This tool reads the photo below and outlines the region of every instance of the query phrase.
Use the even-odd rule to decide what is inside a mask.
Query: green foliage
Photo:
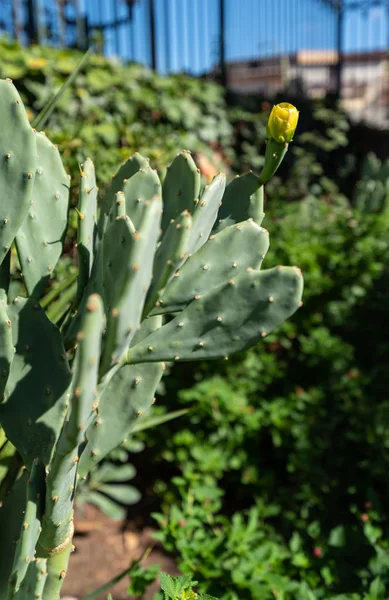
[[[217,600],[217,599],[207,594],[198,594],[193,591],[193,587],[197,585],[198,582],[192,580],[190,576],[183,576],[175,578],[165,573],[160,573],[160,581],[161,589],[164,594],[164,600]]]
[[[130,585],[128,589],[128,593],[142,599],[150,584],[154,582],[160,571],[159,565],[152,565],[147,567],[138,566],[135,570],[131,571],[131,576]]]
[[[66,170],[74,174],[87,155],[93,157],[100,187],[106,186],[117,165],[136,152],[144,153],[163,174],[166,166],[175,156],[178,148],[188,148],[201,157],[200,168],[207,181],[211,179],[216,167],[239,173],[252,169],[257,172],[262,168],[267,119],[270,107],[268,103],[257,104],[248,110],[227,103],[223,89],[212,81],[196,79],[181,75],[161,77],[142,65],[127,65],[92,54],[82,66],[74,82],[66,90],[46,126],[50,139],[60,147]],[[300,199],[310,193],[319,196],[323,190],[327,193],[333,191],[353,167],[352,156],[344,157],[344,148],[347,143],[348,122],[342,113],[317,103],[305,105],[300,101],[299,133],[285,161],[287,168],[283,166],[269,185],[269,192],[288,200]],[[73,50],[60,50],[36,46],[26,49],[10,41],[2,40],[0,44],[0,76],[13,79],[23,99],[29,107],[28,112],[31,122],[51,98],[53,94],[80,63],[82,54]],[[282,188],[279,183],[287,178],[290,184]],[[74,181],[74,192],[79,184]],[[73,193],[73,205],[77,202]]]
[[[354,201],[356,206],[362,211],[370,213],[378,213],[386,209],[389,193],[389,161],[383,162],[378,159],[373,153],[369,153],[366,157],[363,163],[361,177],[356,186],[354,193]]]
[[[282,167],[268,184],[267,189],[269,197],[286,201],[300,200],[311,195],[317,197],[334,193],[355,167],[355,157],[348,153],[348,135],[350,126],[343,112],[326,106],[319,102],[306,103],[300,98],[296,103],[300,111],[298,134],[285,159]],[[226,150],[226,158],[235,170],[251,169],[257,170],[263,166],[264,156],[258,152],[258,147],[265,138],[266,116],[271,106],[267,102],[259,104],[256,99],[254,105],[249,107],[249,111],[235,107],[229,108],[229,118],[234,128],[235,137],[234,146],[235,151]],[[244,104],[241,98],[235,98],[236,103]]]
[[[343,197],[333,196],[332,202],[308,199],[296,205],[271,204],[273,221],[267,225],[271,232],[275,226],[282,234],[272,243],[267,258],[272,264],[287,260],[293,263],[298,256],[306,281],[304,306],[296,318],[265,339],[264,344],[232,360],[212,365],[203,362],[194,374],[183,366],[175,370],[167,382],[166,402],[169,409],[190,405],[187,427],[168,433],[162,428],[152,433],[156,461],[179,466],[180,475],[173,480],[174,486],[161,480],[156,486],[165,510],[157,517],[160,528],[158,536],[167,549],[177,552],[181,571],[201,580],[201,589],[227,600],[273,597],[274,588],[284,600],[299,598],[369,598],[383,588],[383,598],[388,596],[387,564],[389,553],[389,529],[385,510],[389,497],[388,481],[387,393],[388,385],[387,306],[389,287],[387,267],[389,255],[388,211],[370,214],[352,210]],[[245,541],[240,552],[238,540],[242,537]]]
[[[98,507],[108,516],[115,520],[123,520],[126,514],[126,510],[123,506],[128,506],[136,503],[140,500],[141,494],[136,488],[125,483],[131,480],[135,476],[136,472],[135,468],[130,464],[117,465],[107,461],[105,461],[100,468],[93,470],[90,474],[87,482],[81,487],[77,496],[77,504],[80,508],[86,503],[92,504]]]
[[[148,417],[134,427],[131,436],[118,447],[112,450],[103,462],[92,470],[83,481],[78,490],[76,498],[76,505],[81,509],[86,503],[93,504],[99,508],[109,517],[116,520],[123,520],[126,515],[125,507],[138,503],[141,497],[141,491],[130,485],[117,485],[126,483],[136,477],[136,469],[130,462],[134,456],[144,450],[145,444],[134,435],[139,431],[144,431],[182,416],[188,412],[185,408],[181,410]],[[158,390],[159,394],[163,392],[161,385]]]
[[[73,84],[66,89],[58,105],[50,117],[46,127],[50,132],[50,139],[60,147],[66,169],[73,174],[77,172],[79,163],[83,162],[87,156],[93,157],[98,177],[98,185],[107,184],[118,165],[135,152],[144,153],[157,168],[165,169],[181,148],[190,148],[192,152],[200,151],[215,162],[211,148],[230,147],[232,143],[233,129],[228,119],[223,89],[215,84],[190,78],[182,75],[167,77],[156,76],[149,68],[139,65],[123,65],[114,59],[109,60],[97,55],[90,55]],[[69,74],[73,72],[82,58],[82,54],[73,50],[58,50],[47,47],[22,48],[12,42],[2,40],[0,47],[0,77],[12,78],[28,108],[30,120],[44,107]]]
[[[159,565],[152,565],[148,567],[142,567],[140,564],[139,567],[131,571],[131,582],[128,589],[128,593],[142,599],[148,587],[156,578],[158,574],[161,588],[161,593],[156,594],[155,599],[166,600],[217,600],[216,598],[207,594],[200,592],[198,593],[194,590],[199,582],[193,581],[190,576],[173,577],[165,573],[160,573],[160,569]]]

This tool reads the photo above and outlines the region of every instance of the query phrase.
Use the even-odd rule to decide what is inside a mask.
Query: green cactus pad
[[[113,204],[111,209],[112,217],[112,221],[116,219],[118,217],[124,217],[126,214],[126,204],[124,192],[119,191],[115,195]]]
[[[66,233],[69,195],[69,179],[63,167],[58,150],[43,133],[36,133],[37,160],[31,205],[25,218],[16,236],[16,245],[26,287],[29,295],[39,298],[45,288],[62,253],[64,238]]]
[[[14,347],[12,335],[12,327],[11,322],[8,316],[5,292],[0,290],[0,406],[3,401],[4,393],[9,376],[10,371],[10,367],[14,357]]]
[[[125,181],[129,179],[142,168],[145,168],[149,166],[148,160],[138,153],[136,153],[126,161],[119,169],[117,173],[113,176],[110,188],[102,201],[98,226],[99,236],[101,238],[109,220],[109,216],[116,192],[123,191]]]
[[[8,251],[3,261],[0,266],[0,291],[2,290],[6,296],[8,295],[11,277],[10,274],[10,267],[11,251]]]
[[[105,374],[112,364],[118,361],[129,344],[140,322],[147,292],[151,282],[154,257],[160,226],[162,205],[160,197],[156,196],[153,201],[144,203],[143,216],[135,233],[132,230],[129,218],[119,218],[109,226],[105,234],[103,244],[103,265],[102,278],[103,294],[107,318],[107,328],[101,374]]]
[[[232,224],[251,218],[260,226],[264,217],[263,209],[264,189],[257,176],[250,172],[242,176],[238,176],[228,184],[223,195],[222,204],[220,208],[214,228],[215,232],[221,231],[226,227]]]
[[[0,139],[0,159],[1,163],[0,176],[1,199],[0,204],[0,265],[4,259],[17,233],[23,222],[31,204],[34,179],[36,168],[36,137],[29,124],[25,110],[18,93],[10,80],[0,80],[0,112],[2,120],[2,129]]]
[[[43,599],[43,592],[47,577],[47,567],[45,559],[37,558],[29,563],[25,578],[19,590],[12,598],[14,600],[31,600],[31,598],[38,599]]]
[[[188,211],[185,211],[175,219],[170,222],[156,253],[154,261],[152,282],[148,293],[148,297],[144,312],[147,315],[155,303],[159,291],[164,289],[176,271],[183,263],[188,255],[188,250],[191,236],[192,218]]]
[[[59,331],[49,320],[36,300],[17,297],[8,308],[8,316],[12,326],[13,343],[16,349],[5,393],[5,402],[0,405],[0,421],[8,438],[25,457],[40,458],[44,464],[48,464],[54,446],[62,426],[66,407],[66,393],[71,377]]]
[[[97,228],[97,203],[98,189],[96,183],[95,169],[92,160],[87,158],[82,166],[79,197],[78,214],[79,215],[77,245],[79,273],[78,278],[77,307],[82,296],[89,279],[91,273],[96,244]]]
[[[81,456],[79,467],[79,475],[84,478],[88,472],[113,449],[123,442],[127,435],[152,405],[156,389],[163,372],[163,365],[159,363],[151,364],[126,365],[119,368],[109,382],[100,400],[96,419],[89,427],[86,433],[87,444]],[[161,327],[162,318],[158,316],[143,321],[132,341],[136,344]]]
[[[77,337],[77,347],[75,361],[73,368],[73,379],[71,392],[69,400],[71,409],[69,418],[65,424],[60,436],[47,480],[47,490],[45,506],[45,515],[40,543],[42,548],[56,547],[67,537],[69,530],[69,521],[73,515],[73,501],[76,479],[78,456],[78,449],[82,442],[85,431],[97,408],[97,381],[101,340],[104,323],[104,317],[102,299],[95,294],[88,298],[80,330]]]
[[[34,561],[35,548],[39,537],[44,503],[45,482],[44,484],[45,472],[44,467],[39,460],[33,461],[31,472],[27,484],[27,491],[26,504],[24,510],[23,522],[21,527],[20,534],[15,550],[14,562],[11,571],[7,599],[9,600],[15,596],[26,575],[28,567],[30,562]]]
[[[195,164],[189,151],[183,151],[177,155],[168,168],[162,187],[164,210],[162,221],[162,228],[164,232],[167,229],[170,221],[186,210],[193,214],[200,191],[200,173]]]
[[[68,454],[82,442],[83,432],[86,428],[88,421],[96,408],[98,371],[99,360],[101,348],[101,341],[104,325],[104,315],[102,299],[96,294],[92,294],[87,300],[81,327],[77,337],[77,345],[76,354],[73,366],[73,380],[70,398],[71,414],[64,428],[58,443],[58,451],[63,454]]]
[[[269,236],[268,231],[258,226],[254,221],[246,221],[237,225],[233,225],[214,235],[193,255],[187,260],[179,272],[179,276],[173,278],[162,297],[159,304],[154,310],[152,314],[172,313],[182,310],[194,299],[231,278],[235,278],[240,273],[250,268],[259,269],[269,246]]]
[[[135,229],[138,229],[145,213],[148,203],[161,199],[161,186],[159,178],[156,172],[148,166],[141,169],[127,181],[125,182],[123,190],[126,200],[126,214],[130,217]]]
[[[73,547],[71,538],[69,539],[67,544],[60,552],[54,553],[46,560],[46,568],[47,574],[42,596],[42,600],[60,600],[61,590],[63,584],[63,580],[66,575],[70,556]]]
[[[6,498],[0,507],[0,598],[5,599],[7,595],[8,582],[13,564],[15,547],[20,534],[24,516],[23,513],[26,507],[26,489],[28,477],[28,473],[26,470],[22,477],[20,477],[13,487],[11,494]]]
[[[226,180],[224,173],[219,173],[210,184],[206,186],[202,195],[198,202],[193,215],[193,224],[189,250],[190,254],[196,252],[208,239],[216,219],[225,190]]]
[[[300,270],[294,267],[278,267],[265,271],[247,271],[194,300],[185,310],[169,323],[132,348],[127,353],[127,361],[132,364],[142,362],[209,359],[224,357],[254,345],[283,322],[297,310],[300,304],[303,286],[303,280]]]

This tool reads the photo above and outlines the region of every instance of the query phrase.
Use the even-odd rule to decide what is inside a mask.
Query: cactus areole
[[[69,180],[57,149],[44,134],[31,129],[21,100],[11,80],[0,80],[0,113],[2,121],[0,144],[0,335],[1,382],[0,423],[9,441],[15,446],[26,469],[0,507],[0,598],[58,600],[72,547],[74,494],[80,480],[130,433],[135,424],[150,410],[166,362],[221,358],[257,344],[299,308],[304,281],[298,267],[261,268],[270,242],[267,230],[263,228],[263,184],[277,168],[296,127],[298,114],[292,105],[280,104],[272,110],[268,128],[269,137],[264,169],[259,177],[251,173],[235,178],[228,186],[223,172],[202,188],[200,174],[189,151],[177,153],[162,184],[146,158],[136,153],[121,166],[100,204],[92,159],[86,159],[81,169],[78,215],[78,280],[71,307],[45,313],[42,297],[63,251],[69,200]],[[11,247],[16,248],[26,290],[25,297],[11,297],[8,291]]]

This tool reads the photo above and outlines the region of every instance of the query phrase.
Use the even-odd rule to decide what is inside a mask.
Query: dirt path
[[[75,551],[72,555],[68,572],[65,582],[62,596],[78,599],[104,584],[129,566],[132,560],[138,559],[149,546],[156,543],[152,538],[153,530],[149,528],[139,531],[131,530],[131,525],[123,532],[122,524],[111,520],[97,509],[92,506],[86,506],[81,514],[76,514],[74,543]],[[144,561],[144,565],[159,564],[163,570],[173,575],[178,574],[174,560],[166,555],[157,546]],[[127,577],[111,590],[114,600],[128,600],[127,590],[129,579]],[[145,600],[151,600],[158,586],[152,586]],[[98,600],[105,600],[108,594],[104,594]]]

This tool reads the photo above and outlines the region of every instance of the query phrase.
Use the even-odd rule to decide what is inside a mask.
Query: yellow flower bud
[[[273,139],[277,142],[282,143],[287,143],[291,142],[298,123],[299,112],[294,105],[284,102],[274,106],[270,114],[266,130],[268,139]]]

